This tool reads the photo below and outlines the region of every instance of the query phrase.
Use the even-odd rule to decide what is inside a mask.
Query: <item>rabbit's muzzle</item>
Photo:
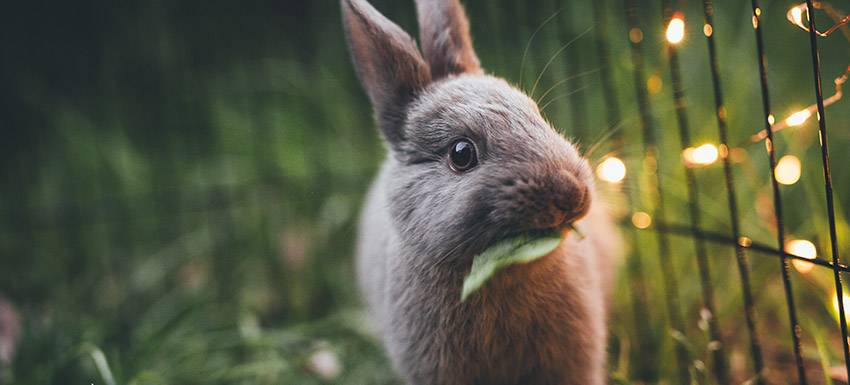
[[[588,212],[591,199],[588,185],[569,171],[556,169],[549,172],[534,175],[517,177],[503,180],[498,193],[498,197],[491,213],[493,219],[512,224],[513,231],[520,232],[535,230],[558,229],[563,229],[582,217]]]

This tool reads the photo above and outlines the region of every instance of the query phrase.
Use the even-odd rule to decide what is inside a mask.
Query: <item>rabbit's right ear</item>
[[[343,19],[347,40],[358,76],[373,105],[378,123],[386,139],[393,145],[403,139],[401,128],[404,118],[404,108],[416,92],[424,88],[431,80],[430,70],[412,38],[398,26],[386,18],[364,0],[341,0]]]

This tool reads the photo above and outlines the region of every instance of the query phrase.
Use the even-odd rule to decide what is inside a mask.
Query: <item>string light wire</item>
[[[809,24],[813,25],[809,10],[809,2],[813,9],[823,9],[834,18],[838,15],[828,3],[818,1],[810,2],[807,1],[799,4],[789,9],[786,14],[786,18],[793,24],[799,27],[805,31],[810,32]],[[842,17],[838,16],[835,24],[830,27],[825,31],[821,32],[811,26],[811,30],[814,30],[816,35],[822,37],[827,37],[840,28],[850,22],[850,14]],[[806,22],[803,21],[803,14],[805,14]]]
[[[774,124],[770,126],[771,131],[775,133],[789,127],[798,126],[803,124],[812,116],[818,116],[818,104],[814,103],[794,113]],[[830,97],[823,99],[823,106],[827,107],[840,100],[843,96],[843,86],[850,76],[850,64],[843,73],[834,79],[834,93]],[[767,129],[763,129],[751,136],[750,141],[754,143],[759,142],[767,138]]]
[[[850,15],[843,15],[829,3],[815,0],[812,4],[814,9],[822,9],[835,23],[824,32],[813,29],[818,37],[827,37],[836,31],[841,30],[846,40],[850,41],[850,28],[846,28],[850,21]],[[788,127],[799,126],[806,122],[812,116],[819,116],[818,109],[818,103],[814,103],[801,110],[795,112],[777,123],[771,122],[770,131],[777,132]],[[786,17],[789,22],[807,32],[811,31],[807,23],[811,22],[813,26],[815,21],[811,18],[806,1],[787,10]],[[850,65],[848,65],[844,72],[834,79],[834,94],[822,100],[823,107],[827,107],[841,100],[843,93],[843,86],[850,76]],[[767,129],[763,129],[750,137],[751,143],[759,142],[767,138]]]

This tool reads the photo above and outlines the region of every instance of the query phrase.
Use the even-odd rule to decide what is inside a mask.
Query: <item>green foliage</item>
[[[9,5],[0,24],[2,138],[0,151],[0,294],[14,304],[22,319],[22,336],[12,363],[0,363],[0,383],[28,385],[59,383],[130,384],[392,384],[398,382],[360,307],[352,260],[359,207],[369,183],[386,153],[374,128],[368,100],[360,89],[346,53],[336,0],[296,1],[120,2],[90,0],[79,2],[19,2]],[[641,150],[628,40],[620,2],[607,1],[608,25],[597,24],[589,2],[467,0],[477,50],[486,70],[529,90],[536,79],[545,117],[586,151],[602,140],[589,158],[594,165],[606,154],[612,123],[626,136],[624,157],[635,186],[622,188],[636,198],[635,208],[627,208],[616,188],[599,184],[606,203],[627,219],[632,209],[652,212],[655,200]],[[618,383],[653,383],[675,378],[673,346],[688,343],[692,371],[701,370],[694,362],[711,365],[691,239],[674,236],[672,260],[680,285],[678,294],[686,329],[670,337],[655,232],[627,229],[629,263],[640,260],[644,271],[619,275],[611,306],[611,334],[618,347],[611,366]],[[745,2],[717,1],[715,27],[732,143],[741,143],[763,126],[749,7]],[[647,75],[659,79],[662,88],[650,95],[659,142],[657,170],[664,178],[668,219],[686,224],[685,191],[657,2],[641,1]],[[823,258],[830,256],[816,127],[813,121],[777,134],[778,155],[797,154],[805,168],[799,184],[782,187],[788,236],[813,240]],[[765,3],[764,18],[774,114],[778,119],[813,102],[807,36],[784,20],[790,0]],[[791,376],[789,333],[777,259],[749,252],[759,325],[772,384]],[[831,272],[818,268],[808,274],[792,273],[800,314],[804,315],[803,342],[810,370],[822,373],[821,363],[842,363],[833,309]],[[694,143],[718,142],[699,2],[689,2],[684,10],[688,34],[680,50]],[[720,326],[736,380],[752,378],[738,275],[731,245],[712,245],[709,251]],[[734,166],[745,235],[760,243],[775,244],[766,158],[762,144],[742,145]],[[839,166],[850,162],[849,110],[844,99],[828,109],[842,256],[849,255],[846,204],[850,199],[850,175]],[[722,168],[715,166],[697,170],[705,228],[729,232]],[[602,62],[595,52],[599,28],[606,28],[611,55],[609,60],[623,121],[611,123],[599,87]],[[837,34],[820,42],[825,93],[831,93],[830,79],[846,67],[847,43]],[[416,31],[412,1],[374,0],[375,6],[409,31]],[[561,7],[563,11],[529,40],[539,25]],[[647,298],[637,298],[633,277],[643,283]],[[590,28],[589,32],[554,56],[564,44]]]
[[[556,249],[562,240],[561,233],[553,231],[534,235],[526,234],[497,242],[480,254],[475,256],[469,273],[464,280],[462,288],[461,301],[465,300],[472,294],[478,290],[495,274],[505,268],[515,264],[532,262],[548,254]]]

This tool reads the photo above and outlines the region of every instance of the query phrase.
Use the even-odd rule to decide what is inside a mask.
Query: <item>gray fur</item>
[[[406,100],[392,107],[401,119],[394,124],[378,117],[383,132],[392,131],[389,156],[372,186],[361,219],[358,247],[358,273],[363,294],[380,328],[382,340],[399,374],[410,384],[537,384],[600,385],[605,383],[605,301],[612,261],[616,258],[618,239],[614,225],[596,197],[591,169],[573,145],[549,127],[530,98],[502,80],[481,73],[476,67],[404,88],[414,90]],[[568,234],[557,250],[535,262],[513,266],[499,273],[477,293],[461,303],[460,288],[474,256],[502,238],[539,229],[558,229]],[[417,1],[421,21],[441,25],[466,25],[465,16],[456,0]],[[479,166],[461,175],[447,167],[447,149],[459,137],[472,138],[479,152]],[[345,22],[386,23],[364,0],[342,0],[343,9],[371,9],[358,19],[347,17]],[[461,10],[450,15],[464,19],[443,23],[421,13],[428,8]],[[374,66],[376,61],[353,46],[355,67]],[[566,230],[567,225],[579,219],[588,236],[584,240]],[[375,35],[350,37],[348,41],[380,47],[383,42],[362,43],[364,39],[387,37]],[[419,65],[415,55],[405,55],[406,69]],[[373,27],[346,27],[350,35]],[[367,94],[373,85],[361,75]]]
[[[432,76],[437,79],[454,74],[480,72],[480,64],[472,46],[468,21],[462,6],[456,1],[416,1],[422,51],[430,66]]]

